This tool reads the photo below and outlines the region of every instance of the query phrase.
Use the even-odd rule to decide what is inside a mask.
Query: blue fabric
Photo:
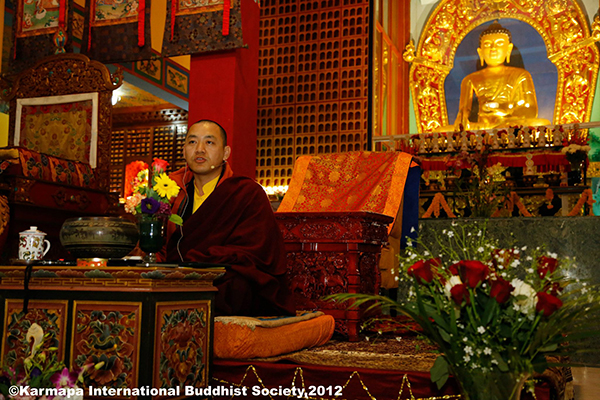
[[[418,235],[419,200],[420,179],[421,173],[421,168],[417,166],[409,168],[405,185],[403,206],[402,223],[401,248],[405,248],[407,243],[407,238],[416,239]]]

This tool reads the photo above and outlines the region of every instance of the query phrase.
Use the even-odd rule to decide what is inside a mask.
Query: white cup
[[[24,260],[41,260],[46,253],[48,252],[51,246],[49,241],[45,239],[46,233],[38,230],[36,226],[31,226],[29,230],[20,232],[19,250],[19,259]]]

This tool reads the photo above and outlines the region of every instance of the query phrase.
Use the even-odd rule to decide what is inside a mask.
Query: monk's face
[[[187,134],[183,150],[184,157],[191,171],[196,175],[201,175],[211,178],[219,175],[226,159],[229,157],[231,150],[229,146],[225,146],[224,138],[220,129],[216,124],[204,121],[191,126]]]
[[[513,46],[507,34],[502,33],[495,33],[491,34],[487,34],[481,39],[480,48],[477,49],[481,60],[486,62],[488,66],[497,66],[503,64],[505,60],[507,60],[513,48]]]

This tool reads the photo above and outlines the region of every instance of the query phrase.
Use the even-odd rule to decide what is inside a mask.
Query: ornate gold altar
[[[542,2],[530,0],[442,0],[431,14],[424,28],[415,53],[414,43],[408,44],[403,58],[412,64],[410,71],[410,80],[417,125],[419,132],[432,132],[449,124],[444,86],[444,81],[452,69],[457,48],[465,36],[476,27],[488,21],[501,18],[513,18],[527,23],[539,33],[545,44],[549,60],[556,66],[558,77],[553,123],[558,124],[589,122],[599,65],[599,52],[595,42],[600,40],[600,19],[596,17],[591,31],[585,14],[578,2],[574,0],[557,0]]]
[[[52,339],[47,344],[57,348],[59,359],[72,367],[90,363],[97,364],[104,361],[103,365],[84,378],[86,387],[135,388],[146,386],[154,388],[184,386],[203,387],[209,385],[212,350],[213,321],[212,302],[217,289],[211,283],[225,270],[213,268],[208,269],[144,267],[105,267],[101,268],[48,266],[34,267],[30,281],[26,277],[25,266],[0,266],[0,302],[1,335],[2,339],[0,364],[10,366],[24,358],[29,347],[25,336],[31,323],[37,322]]]

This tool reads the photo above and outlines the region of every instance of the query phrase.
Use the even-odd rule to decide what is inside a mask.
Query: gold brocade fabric
[[[39,151],[45,154],[85,163],[89,163],[91,138],[91,131],[92,101],[82,101],[80,102],[55,105],[25,106],[22,111],[21,133],[19,145],[31,150]]]
[[[347,153],[300,157],[297,161],[288,190],[278,210],[282,212],[323,212],[346,211],[369,211],[384,214],[395,218],[401,204],[406,180],[411,161],[410,154],[398,152],[351,152]]]

